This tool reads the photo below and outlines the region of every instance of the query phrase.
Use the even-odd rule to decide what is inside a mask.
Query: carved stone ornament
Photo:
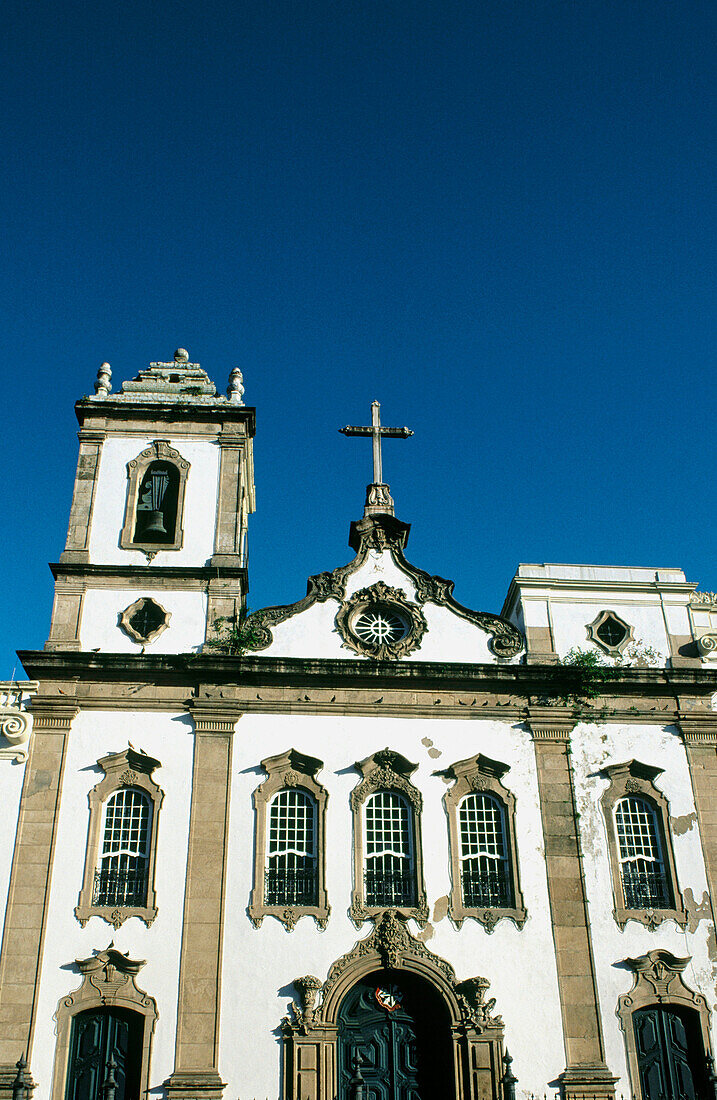
[[[136,644],[147,645],[154,641],[168,628],[171,617],[171,613],[167,611],[151,597],[140,597],[119,614],[118,625]],[[152,614],[157,625],[143,633],[133,623],[134,618],[145,609]]]
[[[409,970],[427,977],[444,992],[450,991],[453,1011],[457,1021],[479,1033],[488,1028],[503,1029],[503,1019],[493,1015],[495,999],[485,1000],[485,994],[490,984],[485,978],[477,977],[457,982],[454,969],[449,963],[432,952],[410,932],[405,921],[396,910],[386,910],[376,920],[374,928],[366,938],[357,942],[352,950],[334,962],[323,985],[313,976],[295,980],[302,1003],[292,1003],[292,1017],[283,1021],[284,1031],[301,1030],[305,1035],[307,1027],[331,1024],[344,992],[365,973],[375,969]],[[315,1008],[316,997],[321,994],[319,1007]]]
[[[690,957],[678,958],[667,950],[658,948],[649,951],[645,955],[623,960],[633,973],[633,985],[629,992],[618,997],[617,1015],[624,1034],[628,1055],[628,1066],[633,1092],[637,1095],[640,1081],[633,1015],[637,1010],[658,1004],[683,1007],[695,1011],[699,1018],[705,1055],[711,1055],[711,1049],[709,1009],[705,998],[688,987],[684,982],[683,973],[691,961]]]
[[[418,814],[422,809],[422,795],[410,781],[410,777],[416,770],[419,765],[413,764],[400,754],[386,747],[355,766],[364,778],[354,789],[351,794],[351,805],[353,810],[357,810],[369,796],[379,789],[395,790],[404,795]]]
[[[711,660],[717,660],[717,632],[710,632],[704,634],[697,639],[697,646],[702,657]]]
[[[713,592],[704,592],[694,591],[690,597],[690,605],[702,608],[713,608],[717,609],[717,593]]]
[[[405,656],[419,647],[424,634],[428,628],[425,617],[418,604],[411,602],[401,590],[388,586],[381,580],[357,592],[341,606],[335,618],[335,625],[343,640],[342,645],[360,655],[378,660],[395,660]],[[363,617],[370,616],[371,612],[383,613],[384,617],[393,616],[396,622],[401,624],[402,632],[395,638],[371,640],[358,634],[358,625]]]
[[[21,698],[19,692],[15,698],[8,693],[6,705],[0,705],[0,760],[8,759],[23,763],[28,758],[31,729],[31,716],[23,711]]]
[[[82,976],[82,982],[78,989],[61,998],[55,1016],[57,1027],[57,1052],[53,1077],[52,1096],[63,1095],[66,1078],[72,1019],[81,1012],[104,1007],[127,1009],[144,1017],[143,1026],[140,1077],[142,1084],[141,1094],[145,1095],[148,1085],[150,1042],[158,1014],[155,1000],[136,985],[136,977],[145,965],[145,960],[134,960],[118,951],[112,943],[105,949],[85,959],[76,959],[74,963]]]
[[[620,654],[634,639],[633,627],[611,610],[602,610],[592,622],[585,627],[587,636],[601,651],[611,655]],[[611,644],[600,637],[598,631],[610,619],[625,632],[618,643]]]
[[[491,613],[474,611],[457,602],[453,596],[454,583],[447,579],[431,575],[408,562],[403,553],[410,527],[389,515],[366,516],[351,527],[350,545],[357,551],[353,561],[330,572],[321,573],[308,579],[306,597],[292,604],[272,607],[257,611],[246,618],[246,627],[251,628],[252,642],[246,647],[252,650],[263,650],[273,643],[271,628],[306,610],[315,603],[333,599],[340,603],[345,597],[347,578],[359,570],[371,553],[388,551],[396,565],[415,585],[415,602],[420,605],[430,602],[447,608],[459,617],[474,624],[490,636],[489,646],[498,658],[508,659],[517,656],[524,647],[524,639],[518,629],[509,621]]]

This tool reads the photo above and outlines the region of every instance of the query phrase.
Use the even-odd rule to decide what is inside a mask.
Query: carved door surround
[[[82,976],[82,983],[76,990],[61,998],[55,1016],[57,1027],[57,1043],[53,1076],[52,1097],[64,1097],[70,1051],[70,1041],[73,1018],[82,1012],[101,1008],[124,1009],[138,1014],[142,1024],[142,1047],[140,1077],[141,1088],[140,1095],[146,1095],[149,1084],[151,1040],[158,1014],[155,1000],[137,986],[135,980],[145,961],[133,960],[110,945],[107,949],[85,959],[76,959],[74,963]]]
[[[617,1013],[626,1043],[628,1068],[632,1092],[636,1098],[641,1098],[641,1092],[636,1035],[633,1023],[633,1015],[636,1011],[651,1006],[676,1007],[689,1010],[695,1013],[699,1022],[704,1053],[707,1057],[713,1054],[710,1038],[710,1012],[704,997],[690,989],[683,980],[683,973],[691,957],[678,958],[665,949],[654,949],[637,958],[625,958],[624,963],[633,973],[633,985],[629,992],[619,997]]]
[[[338,1071],[337,1058],[339,1010],[345,996],[360,980],[377,971],[393,970],[406,972],[428,983],[441,998],[447,1009],[454,1056],[455,1079],[454,1088],[457,1100],[499,1099],[504,1029],[501,1016],[494,1016],[495,1000],[485,998],[490,983],[481,976],[458,981],[451,965],[431,951],[410,933],[405,921],[396,910],[387,910],[378,918],[370,934],[332,964],[325,982],[311,974],[293,980],[300,998],[282,1024],[285,1047],[282,1100],[333,1100],[338,1091]]]

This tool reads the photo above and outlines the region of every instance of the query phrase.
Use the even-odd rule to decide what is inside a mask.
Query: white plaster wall
[[[685,933],[672,921],[663,922],[654,932],[631,920],[621,932],[613,917],[613,894],[605,823],[599,800],[610,782],[596,774],[604,766],[634,759],[665,769],[655,783],[668,799],[672,818],[684,818],[671,833],[679,886],[688,909],[707,901],[707,883],[686,755],[681,740],[671,727],[602,724],[578,727],[572,736],[576,796],[580,825],[594,954],[607,1052],[607,1062],[613,1072],[622,1076],[616,1090],[630,1096],[624,1040],[616,1014],[618,997],[632,988],[632,972],[619,966],[625,958],[637,957],[654,948],[666,948],[679,957],[691,956],[692,961],[684,973],[685,984],[704,995],[711,1010],[717,1006],[715,980],[717,973],[713,922],[705,915],[693,916]]]
[[[528,733],[520,727],[493,722],[283,715],[244,715],[237,727],[234,749],[226,926],[223,965],[220,1073],[228,1083],[227,1096],[274,1097],[279,1091],[281,1048],[280,1023],[295,992],[291,984],[295,977],[311,973],[324,980],[331,963],[372,931],[370,922],[357,931],[348,917],[352,885],[352,816],[348,798],[360,779],[352,762],[388,745],[420,765],[412,779],[425,798],[422,825],[425,880],[431,917],[426,933],[427,947],[453,964],[459,980],[481,974],[492,982],[488,996],[497,998],[496,1012],[504,1016],[507,1040],[522,1090],[540,1092],[565,1066],[533,749]],[[254,834],[253,790],[266,778],[257,762],[292,747],[325,761],[317,777],[329,793],[327,816],[327,887],[332,911],[327,930],[321,933],[311,918],[302,918],[291,935],[276,918],[266,918],[258,931],[245,915],[251,890]],[[447,824],[442,799],[447,783],[433,773],[480,751],[511,766],[503,781],[517,799],[517,844],[522,887],[529,916],[522,930],[503,919],[491,935],[471,919],[458,932],[444,914],[450,886]],[[540,1006],[541,1044],[535,1044],[535,1006]]]
[[[431,661],[497,663],[497,658],[489,648],[490,636],[479,627],[460,617],[448,608],[430,603],[421,605],[428,627],[419,648],[408,654],[406,659],[413,661]],[[337,600],[320,603],[272,628],[273,644],[262,652],[271,657],[354,658],[358,656],[355,651],[342,645],[342,638],[333,622],[340,605]],[[356,592],[380,581],[403,592],[411,600],[415,600],[415,587],[409,577],[398,568],[389,552],[371,551],[358,571],[347,578],[346,595],[348,600]]]
[[[0,759],[0,835],[3,839],[0,843],[0,930],[4,925],[8,889],[17,828],[20,799],[26,763],[7,759]],[[3,738],[0,734],[0,740],[6,745]]]
[[[662,655],[662,664],[666,663],[670,651],[662,608],[659,599],[655,600],[644,594],[634,598],[627,598],[624,593],[607,591],[591,598],[576,594],[568,597],[552,595],[549,599],[555,649],[561,658],[573,647],[590,648],[592,644],[588,637],[586,628],[602,610],[612,610],[633,628],[634,639],[657,650]]]
[[[119,951],[128,952],[131,958],[148,960],[137,978],[137,985],[156,999],[159,1013],[153,1040],[150,1087],[157,1087],[172,1071],[174,1063],[179,958],[180,954],[193,750],[192,724],[188,716],[151,712],[126,713],[93,711],[78,715],[70,732],[63,786],[38,1005],[38,1020],[32,1059],[32,1074],[39,1083],[35,1100],[49,1100],[56,1043],[53,1017],[61,997],[80,987],[81,978],[72,962],[106,948],[112,940]],[[87,794],[104,776],[96,764],[98,757],[127,748],[128,740],[163,763],[153,776],[165,794],[159,817],[156,880],[158,916],[149,930],[137,917],[125,922],[117,932],[101,918],[93,916],[83,930],[73,914],[82,884],[89,812]]]
[[[171,446],[190,463],[186,487],[182,524],[184,536],[182,549],[178,551],[159,550],[152,564],[179,566],[204,565],[213,553],[219,469],[219,444],[204,439],[164,436],[160,433],[145,436],[120,437],[112,436],[103,442],[91,527],[89,548],[90,562],[94,564],[146,565],[146,557],[141,551],[120,550],[119,541],[124,521],[128,481],[126,464],[136,457],[157,438],[168,438]]]
[[[132,640],[118,624],[119,614],[141,597],[152,598],[171,615],[168,627],[153,641],[146,644],[146,653],[176,653],[192,651],[203,643],[206,625],[207,603],[206,595],[199,591],[176,591],[147,587],[121,589],[90,589],[85,594],[82,606],[80,632],[80,643],[83,651],[98,650],[105,652],[140,654],[143,645]]]

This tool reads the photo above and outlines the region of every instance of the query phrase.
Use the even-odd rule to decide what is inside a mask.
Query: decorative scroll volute
[[[351,806],[355,812],[374,791],[383,789],[397,791],[406,797],[417,813],[422,810],[422,794],[411,782],[409,777],[416,771],[418,765],[410,762],[400,754],[386,747],[363,761],[354,765],[364,778],[351,793]]]

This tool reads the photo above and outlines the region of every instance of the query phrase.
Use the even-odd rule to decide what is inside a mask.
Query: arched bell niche
[[[478,977],[458,981],[452,967],[410,934],[405,921],[393,910],[380,915],[371,934],[331,965],[326,982],[310,974],[293,980],[300,997],[283,1023],[285,1049],[283,1083],[283,1100],[348,1100],[353,1094],[349,1084],[357,1069],[370,1087],[364,1094],[379,1097],[418,1095],[453,1100],[499,1100],[503,1050],[503,1020],[493,1014],[495,999],[487,999],[488,980]],[[399,1071],[388,1069],[390,1057],[399,1057]],[[431,1084],[441,1074],[438,1092]]]

